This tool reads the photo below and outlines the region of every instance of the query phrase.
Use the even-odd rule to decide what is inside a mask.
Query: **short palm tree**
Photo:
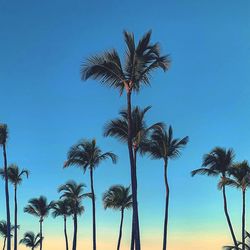
[[[3,250],[5,250],[6,242],[8,236],[7,223],[6,221],[0,221],[0,237],[1,235],[4,239],[3,248]],[[14,226],[11,226],[11,232],[14,230]],[[10,235],[11,238],[13,236],[12,233]]]
[[[227,185],[235,187],[239,189],[241,189],[242,193],[242,250],[245,250],[246,246],[245,245],[245,206],[246,192],[247,188],[250,184],[250,167],[247,161],[243,161],[243,162],[235,164],[234,164],[232,168],[230,168],[228,172],[230,177],[227,177],[222,180],[219,184],[219,188],[221,189],[224,185]]]
[[[160,127],[155,128],[152,134],[151,133],[150,143],[148,147],[148,152],[152,159],[159,159],[163,160],[164,164],[164,179],[166,192],[165,207],[164,229],[163,240],[163,250],[167,250],[167,240],[168,218],[169,202],[170,190],[168,182],[168,163],[170,159],[175,159],[180,156],[181,150],[188,142],[188,136],[181,139],[173,138],[173,130],[171,126],[167,129]]]
[[[69,199],[63,199],[54,203],[52,206],[53,211],[52,212],[52,216],[55,218],[59,216],[62,216],[64,220],[64,234],[65,238],[66,250],[69,250],[68,242],[67,229],[67,217],[71,215],[72,215],[70,204],[71,206],[70,201]]]
[[[220,147],[216,147],[209,153],[204,155],[203,159],[202,168],[197,169],[192,171],[191,174],[193,176],[198,175],[196,174],[211,176],[220,176],[220,183],[224,183],[225,179],[227,178],[229,169],[233,166],[233,163],[235,155],[233,150],[231,149],[226,150],[226,149]],[[227,201],[226,190],[225,185],[222,185],[222,189],[224,206],[224,211],[227,221],[234,245],[235,248],[238,249],[237,241],[235,235],[234,231],[229,214],[228,210]]]
[[[14,213],[14,225],[15,229],[14,234],[14,250],[17,250],[17,239],[18,215],[18,211],[17,192],[17,187],[21,184],[23,179],[22,177],[25,176],[28,178],[29,174],[29,171],[25,169],[21,170],[20,170],[18,166],[14,164],[12,164],[8,167],[7,171],[8,177],[9,182],[10,182],[13,184],[14,188],[14,202],[15,206]],[[4,170],[2,169],[1,168],[0,173],[3,177],[4,175]]]
[[[145,119],[146,114],[151,107],[149,106],[143,109],[141,109],[137,106],[133,108],[131,116],[132,138],[133,145],[134,165],[135,168],[134,171],[137,176],[137,156],[138,152],[143,154],[147,147],[150,142],[148,139],[149,132],[158,127],[164,127],[164,124],[160,122],[154,124],[150,126],[147,126]],[[110,136],[116,138],[123,143],[128,143],[128,113],[126,109],[120,111],[120,117],[112,120],[105,125],[104,130],[104,136]],[[134,240],[133,242],[134,234],[133,236],[134,227],[132,224],[132,234],[131,249],[133,248]],[[137,182],[136,185],[137,187]]]
[[[122,232],[124,215],[124,210],[132,207],[132,196],[130,193],[130,189],[129,187],[125,187],[121,185],[116,185],[111,187],[110,186],[109,190],[104,193],[103,197],[103,201],[104,207],[105,209],[109,208],[122,211],[121,212],[121,218],[119,234],[117,248],[117,250],[119,250],[122,236]]]
[[[41,239],[40,246],[40,250],[42,250],[44,236],[43,238],[43,222],[45,218],[49,215],[49,212],[52,206],[53,202],[48,203],[47,200],[47,198],[43,196],[38,197],[40,198],[34,198],[30,200],[29,199],[28,205],[24,208],[24,212],[28,213],[35,216],[39,218],[40,228],[40,234],[39,234]]]
[[[67,183],[63,185],[58,188],[58,192],[62,192],[61,199],[67,199],[69,203],[70,209],[69,213],[73,214],[74,230],[73,241],[72,250],[76,250],[77,248],[77,241],[78,221],[78,215],[80,215],[84,212],[84,208],[82,205],[82,200],[87,197],[88,198],[92,198],[92,194],[90,193],[84,193],[84,187],[87,187],[83,184],[78,184],[74,181],[68,181]]]
[[[84,171],[84,174],[88,168],[90,172],[90,178],[92,198],[92,205],[93,225],[93,249],[96,250],[96,215],[95,202],[94,179],[93,172],[95,168],[99,165],[105,160],[109,158],[111,159],[113,163],[116,163],[117,157],[114,153],[110,152],[105,152],[104,154],[98,146],[97,147],[96,140],[95,139],[91,140],[83,140],[77,144],[71,147],[71,148],[68,153],[67,161],[65,162],[64,167],[68,167],[74,165],[81,167]]]
[[[5,174],[5,190],[6,210],[7,228],[7,250],[11,250],[11,224],[10,213],[9,194],[8,180],[8,176],[9,175]],[[8,166],[7,162],[7,158],[6,145],[8,137],[8,128],[6,124],[0,124],[0,146],[2,146],[3,150],[4,168],[4,172],[7,173],[7,166]]]
[[[138,213],[137,194],[137,178],[134,165],[133,145],[132,136],[131,110],[132,104],[131,96],[133,92],[139,92],[142,86],[146,86],[150,84],[150,79],[152,72],[158,69],[163,69],[165,72],[169,67],[170,61],[168,56],[162,56],[159,45],[158,43],[151,43],[151,31],[147,32],[136,45],[134,35],[135,34],[124,31],[124,39],[127,47],[124,61],[123,63],[117,51],[113,49],[102,54],[90,57],[82,64],[81,73],[82,80],[86,80],[90,78],[99,80],[103,84],[118,90],[121,96],[125,89],[126,90],[128,118],[128,147],[130,163],[131,180],[133,200],[133,223],[135,227],[135,246],[136,250],[140,250],[140,234]]]
[[[41,239],[40,234],[36,234],[36,235],[32,232],[27,232],[23,235],[25,236],[20,240],[19,244],[22,244],[29,248],[31,248],[31,250],[33,250],[39,246],[42,241],[42,237]]]

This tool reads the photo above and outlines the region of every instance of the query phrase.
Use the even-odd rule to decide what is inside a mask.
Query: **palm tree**
[[[166,71],[169,67],[170,61],[168,56],[161,56],[160,48],[158,43],[151,43],[151,31],[147,32],[136,45],[135,43],[134,34],[124,31],[124,39],[127,47],[126,51],[126,55],[123,63],[115,49],[105,52],[100,55],[96,55],[89,58],[83,63],[81,70],[81,76],[82,80],[86,80],[90,78],[100,80],[101,83],[118,90],[121,96],[126,90],[128,118],[128,147],[130,163],[131,180],[133,200],[133,223],[135,227],[135,246],[136,250],[140,250],[140,234],[138,214],[137,189],[137,178],[135,170],[133,150],[131,112],[132,103],[131,96],[133,92],[139,92],[143,85],[150,85],[150,77],[152,72],[160,68]]]
[[[117,250],[119,250],[122,236],[122,232],[124,215],[124,210],[132,207],[132,196],[130,193],[130,189],[129,187],[125,187],[121,185],[116,185],[111,187],[110,186],[109,190],[104,193],[103,198],[104,207],[105,209],[109,208],[122,211],[121,212],[121,218],[119,234],[117,248]]]
[[[141,110],[137,105],[132,111],[131,117],[132,137],[133,146],[134,164],[134,171],[137,176],[137,158],[138,150],[142,155],[146,149],[149,142],[148,137],[149,132],[155,128],[160,127],[164,127],[164,124],[160,122],[154,124],[148,127],[145,120],[145,116],[147,112],[151,107],[149,106]],[[128,113],[126,109],[119,112],[121,118],[114,119],[107,123],[104,128],[104,136],[110,136],[116,138],[123,143],[128,143]],[[133,245],[134,243],[133,238],[134,238],[133,234],[134,230],[133,223],[132,226],[132,234],[131,249],[133,249]]]
[[[111,159],[113,163],[116,163],[117,157],[116,155],[111,152],[109,152],[103,153],[100,148],[96,145],[96,140],[95,139],[91,140],[83,140],[81,141],[77,144],[71,147],[71,148],[68,153],[67,161],[65,162],[64,167],[68,167],[72,165],[75,165],[80,167],[84,169],[84,174],[88,168],[90,171],[90,178],[92,198],[92,205],[93,225],[93,249],[96,250],[96,223],[95,200],[94,181],[93,172],[94,170],[100,163],[109,158]]]
[[[36,235],[32,232],[26,232],[24,235],[23,239],[20,240],[19,244],[23,244],[27,247],[32,249],[30,250],[33,250],[38,247],[41,243],[42,241],[42,237],[41,239],[40,234],[36,234]]]
[[[5,190],[6,208],[7,227],[7,250],[11,250],[11,228],[10,211],[9,196],[8,177],[8,176],[9,175],[5,174]],[[8,173],[7,172],[7,160],[6,145],[8,137],[8,128],[6,124],[0,124],[0,146],[4,147],[3,148],[4,169],[5,173]]]
[[[6,242],[8,235],[7,222],[5,221],[0,221],[0,237],[1,235],[4,239],[3,248],[3,250],[5,250]],[[11,226],[11,233],[14,229],[14,226]],[[14,235],[10,234],[10,238],[11,237]]]
[[[148,147],[148,151],[152,159],[159,159],[163,160],[164,164],[164,179],[166,192],[165,207],[164,229],[163,242],[163,250],[167,250],[167,242],[168,216],[169,204],[170,190],[168,182],[168,161],[171,159],[175,159],[180,156],[181,150],[188,142],[189,138],[187,136],[181,139],[177,139],[173,137],[173,130],[171,126],[169,126],[168,130],[161,127],[156,127],[151,135],[150,142]]]
[[[74,214],[73,215],[74,229],[73,241],[72,250],[76,250],[77,244],[77,231],[78,223],[77,219],[78,215],[80,215],[84,212],[84,208],[82,205],[82,200],[87,197],[92,199],[92,194],[90,193],[84,193],[84,187],[87,187],[83,184],[78,184],[74,181],[68,181],[67,183],[63,185],[58,188],[58,192],[63,192],[63,193],[60,198],[66,199],[69,201],[70,209],[70,213]]]
[[[14,202],[15,206],[14,215],[14,224],[15,228],[14,235],[14,250],[17,250],[17,237],[18,213],[17,194],[17,188],[22,182],[22,176],[25,175],[28,179],[29,173],[29,171],[25,169],[21,170],[20,170],[18,166],[14,164],[12,164],[8,167],[7,171],[8,179],[14,186]],[[4,170],[2,169],[0,169],[0,173],[3,177],[4,175]]]
[[[245,196],[247,188],[250,184],[250,167],[247,161],[242,161],[244,162],[238,163],[233,165],[233,167],[229,169],[228,173],[231,178],[227,177],[224,179],[219,183],[219,187],[220,189],[225,185],[233,186],[242,190],[242,250],[245,250],[245,200]]]
[[[70,200],[68,199],[63,199],[56,202],[52,205],[53,213],[52,211],[52,216],[55,218],[59,216],[63,216],[64,222],[64,233],[66,246],[66,250],[69,250],[68,244],[67,227],[67,217],[71,215]]]
[[[38,197],[40,198],[34,198],[30,200],[29,199],[28,205],[24,208],[24,212],[28,213],[37,217],[39,217],[40,229],[40,236],[41,240],[40,245],[40,250],[42,250],[44,236],[43,238],[43,222],[45,218],[49,215],[49,212],[52,206],[53,202],[48,203],[47,200],[47,198],[43,196]]]
[[[194,176],[197,174],[205,175],[210,176],[220,176],[221,183],[225,183],[224,182],[227,177],[229,169],[233,166],[233,162],[235,155],[233,150],[231,149],[226,150],[226,149],[220,147],[216,147],[209,153],[204,155],[203,159],[202,168],[200,168],[191,172],[191,175]],[[222,185],[222,189],[224,206],[224,211],[227,221],[229,228],[234,244],[235,248],[238,249],[237,241],[235,235],[234,231],[229,214],[228,210],[227,201],[226,190],[225,185]]]

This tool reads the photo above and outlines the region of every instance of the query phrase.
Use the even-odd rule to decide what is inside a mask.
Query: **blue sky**
[[[119,155],[119,162],[115,167],[108,161],[95,171],[98,215],[101,221],[98,228],[112,228],[112,223],[118,222],[119,214],[102,210],[101,193],[114,183],[129,184],[129,171],[126,147],[112,139],[102,137],[103,125],[110,119],[116,117],[118,112],[125,104],[125,97],[120,97],[115,90],[105,88],[95,81],[81,82],[79,70],[83,59],[90,55],[115,47],[121,53],[125,52],[122,33],[124,29],[134,32],[137,38],[151,28],[153,32],[152,40],[160,42],[164,54],[170,54],[172,63],[168,73],[156,72],[152,79],[152,87],[143,89],[141,93],[133,97],[134,103],[144,107],[152,104],[152,109],[147,113],[148,124],[159,121],[172,124],[176,137],[190,136],[190,142],[179,159],[170,162],[169,176],[171,188],[170,229],[174,237],[204,231],[204,237],[216,229],[225,239],[230,241],[222,209],[221,195],[216,188],[216,180],[203,177],[191,178],[190,171],[200,166],[202,155],[216,146],[233,147],[237,155],[237,160],[249,159],[250,145],[249,73],[250,53],[250,2],[246,0],[239,1],[227,0],[215,1],[199,0],[181,1],[85,1],[12,1],[0,0],[0,121],[9,124],[10,136],[8,146],[9,161],[30,169],[31,173],[29,181],[25,181],[20,189],[20,208],[24,206],[29,198],[44,194],[51,200],[57,197],[56,188],[70,178],[86,183],[89,191],[89,175],[83,176],[79,169],[62,170],[62,166],[70,146],[82,138],[95,138],[104,151],[112,150]],[[164,202],[164,194],[162,161],[152,161],[145,157],[139,160],[138,179],[142,230],[146,236],[151,231],[161,234]],[[230,190],[230,207],[235,227],[239,228],[240,204],[240,192]],[[90,201],[86,201],[86,212],[82,226],[90,234],[91,211]],[[21,214],[21,220],[36,229],[35,218]],[[56,221],[48,219],[48,228],[56,228]],[[192,242],[192,249],[199,248],[196,242]],[[3,218],[4,208],[1,204],[0,214]],[[130,224],[128,216],[126,225],[128,232]],[[129,231],[125,237],[125,241],[129,242]],[[219,249],[220,245],[215,247],[211,245],[209,249]],[[152,236],[152,242],[156,242],[157,238]],[[179,249],[173,242],[173,249]],[[0,203],[4,197],[0,194]]]

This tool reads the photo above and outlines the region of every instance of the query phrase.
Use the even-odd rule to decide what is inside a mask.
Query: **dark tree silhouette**
[[[7,222],[5,221],[0,221],[0,236],[2,236],[4,240],[3,245],[3,250],[5,250],[6,244],[6,242],[8,235]],[[14,226],[11,226],[11,232],[14,230]],[[11,238],[13,236],[12,233],[10,235]]]
[[[39,246],[42,241],[42,237],[41,239],[40,234],[36,234],[36,235],[32,232],[26,232],[23,237],[20,241],[19,244],[22,244],[29,248],[31,248],[31,250],[33,250]]]

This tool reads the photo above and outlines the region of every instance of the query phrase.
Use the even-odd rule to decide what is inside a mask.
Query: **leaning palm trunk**
[[[73,218],[74,222],[74,234],[73,239],[72,250],[76,250],[77,242],[77,214],[75,213]]]
[[[138,212],[137,193],[137,182],[136,169],[134,160],[132,140],[132,134],[131,127],[132,129],[131,123],[132,119],[131,118],[131,92],[132,91],[128,90],[127,95],[127,100],[128,120],[128,146],[130,162],[131,174],[132,198],[133,196],[133,221],[132,232],[134,232],[135,250],[140,250],[140,238],[139,221]],[[133,236],[131,240],[132,241],[133,241]]]
[[[6,208],[7,226],[7,250],[11,250],[11,231],[10,218],[10,214],[9,197],[8,179],[7,168],[7,161],[6,146],[7,145],[3,144],[3,151],[4,163],[5,181],[5,192],[6,204]]]
[[[230,218],[228,211],[227,204],[227,200],[226,195],[225,186],[224,184],[222,188],[223,196],[224,206],[224,210],[227,221],[231,234],[234,244],[235,248],[238,249],[238,246],[236,238],[234,232],[232,224]]]
[[[245,250],[245,190],[243,187],[242,196],[242,200],[243,204],[242,211],[242,250]]]
[[[6,236],[4,239],[3,250],[5,250],[6,242]]]
[[[40,245],[40,250],[42,250],[43,242],[43,230],[42,226],[43,220],[41,217],[40,222],[40,240],[41,238]]]
[[[95,199],[94,185],[93,174],[93,169],[94,168],[90,167],[90,175],[91,185],[92,201],[92,208],[93,224],[93,250],[96,250],[96,220]]]
[[[69,250],[68,246],[68,242],[67,229],[67,219],[65,215],[64,217],[64,234],[65,238],[66,250]]]
[[[124,210],[122,207],[121,214],[121,220],[119,234],[117,248],[117,250],[120,250],[120,247],[122,235],[123,222],[124,216]]]
[[[18,228],[17,224],[18,225],[17,219],[17,215],[18,211],[17,213],[18,208],[17,203],[17,187],[15,184],[14,189],[14,196],[15,208],[14,215],[15,213],[14,223],[14,227],[15,225],[14,230],[14,250],[17,250],[17,226]]]
[[[166,191],[165,211],[164,226],[163,244],[163,250],[166,250],[167,248],[167,235],[168,229],[167,231],[168,223],[168,216],[169,200],[169,194],[170,192],[168,182],[167,173],[168,161],[167,158],[164,162],[164,179]]]

